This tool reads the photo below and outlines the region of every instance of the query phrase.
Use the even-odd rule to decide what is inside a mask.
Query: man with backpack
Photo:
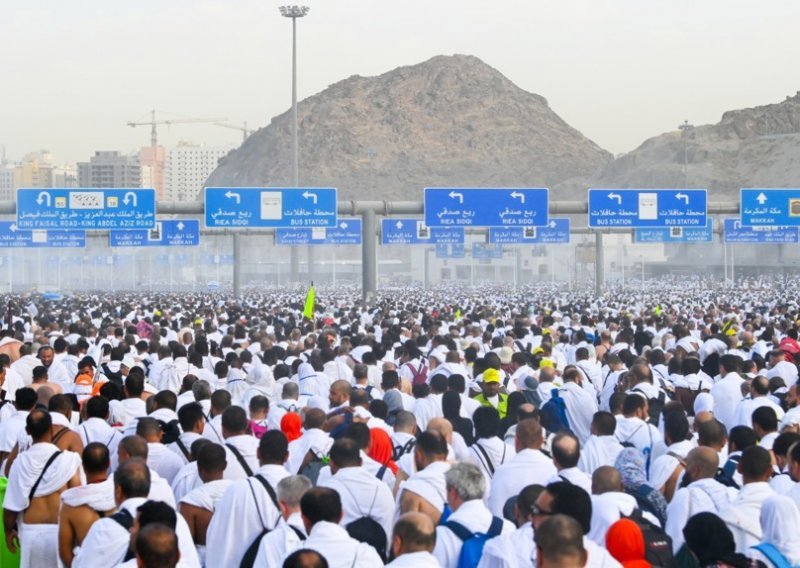
[[[431,519],[424,514],[411,512],[402,515],[395,524],[391,544],[391,550],[394,560],[386,566],[393,568],[439,568],[439,564],[432,553],[435,544],[436,528]]]
[[[729,505],[736,496],[737,490],[726,487],[714,479],[718,466],[718,457],[715,451],[708,447],[697,447],[687,455],[682,487],[676,491],[667,509],[667,521],[664,529],[672,539],[673,551],[676,555],[684,543],[683,529],[691,516],[703,512],[710,512],[717,514]]]
[[[230,486],[217,506],[207,531],[206,548],[206,565],[211,566],[239,566],[248,548],[258,539],[259,544],[263,535],[276,528],[281,516],[274,489],[281,480],[289,475],[284,465],[288,457],[288,441],[281,431],[269,431],[259,441],[258,452],[259,468],[254,472],[254,476],[236,481]]]
[[[491,481],[497,468],[505,463],[516,455],[515,449],[499,438],[500,430],[500,419],[498,413],[493,408],[485,407],[480,407],[473,416],[474,427],[477,440],[469,449],[469,461],[477,466],[483,472],[488,487],[490,487]]]
[[[407,340],[403,347],[403,354],[401,358],[401,364],[398,370],[399,377],[408,381],[413,385],[426,383],[428,375],[428,368],[424,357],[416,344],[413,340]]]
[[[478,564],[486,541],[501,534],[513,532],[514,527],[510,522],[492,515],[483,502],[486,485],[484,477],[478,467],[472,464],[455,463],[445,475],[445,479],[448,505],[453,512],[444,524],[437,527],[437,535],[434,556],[444,568],[475,568]]]
[[[489,508],[494,515],[501,515],[508,499],[517,496],[524,487],[533,484],[540,484],[545,485],[557,472],[552,460],[541,451],[544,440],[540,421],[531,417],[518,422],[515,441],[516,455],[503,465],[497,468],[492,479],[489,501]]]
[[[300,502],[302,497],[311,487],[310,481],[305,476],[292,475],[283,479],[277,484],[276,493],[281,512],[282,520],[276,529],[266,534],[261,540],[253,566],[260,568],[276,568],[280,566],[282,559],[302,546],[307,538],[307,534],[300,511]]]
[[[596,396],[582,386],[583,377],[576,367],[572,366],[565,369],[562,377],[564,385],[563,389],[558,389],[558,396],[563,400],[569,429],[579,440],[581,444],[585,444],[591,434],[591,423],[595,412],[599,411]]]
[[[317,487],[306,492],[301,499],[301,514],[308,536],[301,548],[316,551],[326,559],[330,568],[374,568],[384,564],[372,546],[352,538],[340,524],[343,517],[342,505],[340,496],[333,488]],[[230,567],[236,565],[229,563]]]
[[[391,527],[394,510],[394,499],[388,486],[363,467],[359,444],[353,439],[344,437],[334,442],[330,452],[330,465],[332,476],[320,485],[335,490],[340,496],[343,513],[342,524],[354,539],[371,544],[383,559],[384,558],[391,533]]]

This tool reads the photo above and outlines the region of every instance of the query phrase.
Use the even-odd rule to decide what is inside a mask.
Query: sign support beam
[[[377,233],[376,212],[372,209],[367,209],[362,214],[362,299],[366,302],[370,302],[374,300],[377,289]]]
[[[598,230],[595,234],[595,293],[597,297],[602,296],[604,289],[604,260],[603,237],[603,233]]]
[[[241,265],[242,261],[241,248],[241,238],[238,233],[234,233],[232,238],[233,242],[233,289],[234,297],[237,299],[241,298]]]

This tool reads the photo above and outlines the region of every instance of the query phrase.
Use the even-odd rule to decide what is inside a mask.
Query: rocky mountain
[[[740,187],[797,187],[800,179],[800,92],[779,103],[725,112],[718,124],[695,127],[684,132],[678,130],[648,139],[638,148],[608,164],[597,178],[582,177],[570,180],[557,186],[554,191],[563,199],[585,197],[586,186],[607,187],[684,187],[685,182],[689,187],[708,188],[710,200],[738,199]]]
[[[399,68],[376,77],[352,76],[298,103],[300,185],[339,187],[339,199],[421,199],[423,186],[551,186],[577,176],[590,176],[610,163],[612,156],[561,119],[541,96],[524,91],[492,67],[473,56],[438,56],[416,65]],[[290,184],[291,140],[291,110],[250,136],[242,146],[225,157],[206,183],[210,186],[277,186]]]

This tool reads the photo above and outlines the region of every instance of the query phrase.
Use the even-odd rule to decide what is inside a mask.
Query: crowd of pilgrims
[[[0,338],[0,487],[3,511],[0,565],[5,566],[144,567],[461,567],[586,566],[800,567],[800,411],[797,394],[800,313],[793,280],[739,280],[733,287],[695,277],[634,290],[612,289],[602,297],[557,286],[387,289],[367,304],[350,288],[317,289],[312,318],[304,317],[306,290],[251,292],[240,300],[215,294],[115,294],[3,297]]]

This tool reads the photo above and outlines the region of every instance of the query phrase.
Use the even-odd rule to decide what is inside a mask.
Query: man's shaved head
[[[718,455],[712,448],[701,446],[690,451],[686,459],[686,469],[692,473],[692,480],[695,481],[699,479],[712,478],[716,475],[719,464]]]
[[[601,466],[592,474],[592,493],[596,495],[611,492],[623,492],[623,487],[620,472],[615,468],[611,466]]]
[[[445,418],[438,417],[430,420],[427,427],[427,431],[434,431],[440,433],[448,443],[451,443],[453,434],[453,428],[451,423]]]

